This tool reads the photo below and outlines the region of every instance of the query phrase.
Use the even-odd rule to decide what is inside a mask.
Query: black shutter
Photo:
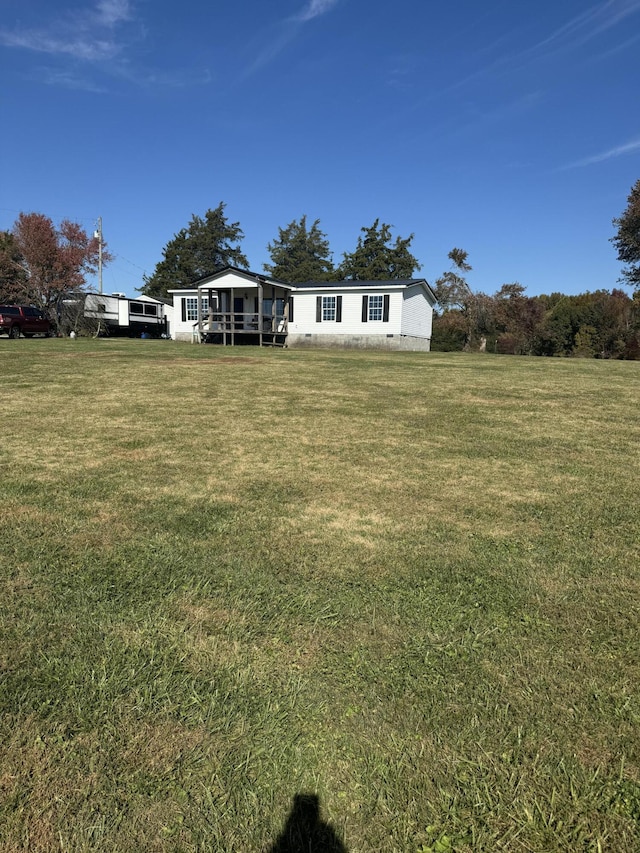
[[[258,315],[259,309],[259,296],[255,296],[254,299],[254,313]]]
[[[182,321],[186,323],[186,298],[183,297],[181,300]]]
[[[363,294],[362,301],[362,322],[364,323],[368,321],[368,296]]]
[[[322,297],[318,296],[316,300],[316,322],[321,322],[322,318]]]
[[[342,295],[338,295],[336,298],[336,322],[341,322],[342,318]]]
[[[389,294],[385,294],[383,298],[383,322],[389,322],[389,312],[390,298]]]
[[[294,297],[290,295],[289,300],[289,309],[288,322],[293,322],[294,318]]]

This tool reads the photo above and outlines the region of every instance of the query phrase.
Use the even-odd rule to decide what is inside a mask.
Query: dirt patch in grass
[[[123,748],[122,755],[124,761],[129,764],[132,772],[142,771],[156,775],[164,776],[170,774],[180,762],[185,760],[196,750],[201,749],[208,740],[208,732],[199,728],[188,728],[175,721],[166,720],[152,724],[148,721],[143,721],[138,725],[133,726]]]
[[[262,359],[246,356],[234,356],[203,358],[192,358],[163,356],[150,359],[153,364],[187,365],[191,366],[197,364],[205,365],[216,364],[252,364],[265,363]],[[112,359],[118,355],[111,352],[100,352],[92,353],[88,352],[70,353],[54,353],[52,357],[58,357],[68,359],[103,359],[107,358]]]
[[[107,836],[119,836],[119,815],[123,807],[129,815],[121,849],[163,849],[168,831],[179,827],[180,808],[175,795],[180,790],[179,777],[184,765],[190,763],[194,754],[201,755],[209,736],[201,729],[188,729],[176,722],[125,721],[118,731],[84,733],[72,738],[60,729],[48,729],[34,717],[18,725],[3,745],[3,771],[0,777],[0,798],[4,805],[4,821],[0,810],[0,824],[10,831],[11,842],[0,842],[0,852],[9,853],[19,850],[45,852],[66,849],[100,849]],[[113,765],[119,768],[116,779],[112,774]]]

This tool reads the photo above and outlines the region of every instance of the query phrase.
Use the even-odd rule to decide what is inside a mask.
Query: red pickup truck
[[[45,314],[40,310],[32,306],[8,305],[0,305],[0,333],[6,333],[11,338],[19,338],[22,332],[26,338],[36,335],[49,335],[51,331],[51,323]]]

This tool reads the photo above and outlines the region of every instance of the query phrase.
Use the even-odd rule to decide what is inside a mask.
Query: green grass
[[[637,851],[640,847],[640,524],[637,513],[639,368],[636,363],[439,354],[282,351],[204,347],[152,341],[0,340],[2,550],[0,562],[0,851],[267,851],[281,832],[296,793],[314,793],[349,853],[404,851]]]

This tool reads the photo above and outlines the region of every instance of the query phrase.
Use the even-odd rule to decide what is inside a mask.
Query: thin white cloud
[[[60,14],[40,28],[7,31],[0,28],[0,45],[48,55],[60,60],[59,67],[36,67],[31,73],[31,77],[46,85],[95,92],[106,92],[104,85],[92,79],[87,67],[95,66],[99,72],[143,88],[172,88],[205,85],[211,81],[211,75],[207,69],[152,69],[139,67],[127,57],[128,50],[140,35],[140,22],[134,13],[133,0],[93,0],[81,14]]]
[[[111,27],[120,22],[131,20],[132,16],[131,3],[127,0],[99,0],[96,9],[96,16],[99,22],[106,26]]]
[[[304,24],[329,12],[340,0],[309,0],[305,8],[298,14],[280,21],[272,27],[273,32],[268,39],[264,39],[265,45],[259,51],[240,76],[240,80],[245,80],[256,72],[270,63],[284,50],[287,45],[295,39],[302,30]]]
[[[87,61],[100,61],[113,57],[118,50],[117,44],[110,40],[100,39],[88,39],[71,34],[67,36],[50,34],[46,32],[32,30],[28,31],[11,33],[0,31],[0,44],[9,47],[25,49],[35,52],[73,56],[74,58]]]
[[[486,81],[492,77],[503,77],[524,69],[547,62],[552,57],[558,57],[592,40],[624,21],[632,15],[640,13],[640,0],[606,0],[591,7],[554,30],[550,34],[528,47],[523,45],[510,52],[499,52],[493,60],[482,58],[474,70],[454,81],[433,91],[418,101],[417,108],[423,107],[425,103],[439,99],[454,91],[461,90]],[[591,62],[629,48],[640,36],[634,32],[632,36],[608,46],[606,52],[598,54],[592,51],[589,55]],[[476,60],[485,53],[493,54],[504,43],[511,44],[516,38],[523,39],[521,28],[498,37],[490,46],[486,46],[476,56]],[[627,35],[632,28],[628,22],[621,30]]]
[[[241,74],[240,79],[243,80],[249,77],[275,59],[294,38],[297,31],[294,27],[288,26],[281,30],[278,34],[273,36],[262,49],[260,49],[254,58]]]
[[[64,17],[59,15],[50,26],[37,29],[13,30],[0,29],[0,45],[53,55],[66,55],[82,61],[98,62],[113,58],[122,49],[122,44],[116,37],[115,29],[121,24],[132,19],[131,0],[98,0],[95,4],[82,15]]]
[[[640,150],[640,136],[639,138],[607,150],[598,154],[576,161],[564,167],[564,169],[570,169],[584,167],[596,164],[621,156]]]
[[[598,36],[602,33],[616,26],[630,16],[640,11],[640,0],[606,0],[587,9],[567,22],[530,48],[526,53],[536,55],[568,49],[585,44]]]
[[[104,94],[106,89],[85,76],[76,74],[71,71],[48,68],[36,69],[33,78],[46,85],[58,88],[62,88],[99,94]]]
[[[303,22],[309,21],[326,13],[333,7],[334,7],[339,0],[309,0],[308,4],[304,10],[297,16],[297,19]]]

